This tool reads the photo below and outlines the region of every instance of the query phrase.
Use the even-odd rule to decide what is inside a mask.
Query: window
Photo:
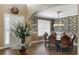
[[[50,33],[50,21],[44,20],[40,20],[39,18],[38,23],[38,36],[43,36],[43,35],[46,31],[49,35]]]
[[[10,15],[9,14],[5,14],[4,17],[4,45],[5,47],[9,47],[10,42],[9,38],[10,32],[9,34],[10,30],[10,28],[9,24],[10,26],[9,20],[10,22]]]

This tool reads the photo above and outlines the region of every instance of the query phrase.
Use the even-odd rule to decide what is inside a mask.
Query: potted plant
[[[17,38],[18,37],[20,40],[21,38],[21,47],[20,52],[22,52],[26,50],[25,44],[25,40],[29,35],[30,37],[31,32],[30,34],[30,29],[29,25],[25,22],[26,23],[22,22],[18,22],[17,24],[13,24],[15,29],[13,30]]]

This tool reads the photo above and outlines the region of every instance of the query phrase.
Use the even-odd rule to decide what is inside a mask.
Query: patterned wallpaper
[[[68,32],[72,32],[77,33],[77,23],[78,15],[74,15],[76,16],[71,16],[62,18],[64,25],[65,25],[64,30],[64,31]]]
[[[60,28],[61,31],[70,32],[78,33],[77,32],[77,23],[78,15],[73,15],[75,16],[70,16],[62,18],[61,19],[61,23],[65,24],[64,25],[64,27],[62,27],[62,31]],[[36,26],[37,22],[36,20],[40,17],[36,17],[35,18],[34,20],[33,18],[34,30],[35,31],[37,32],[37,24]],[[48,19],[53,21],[51,21],[51,25],[52,25],[54,25],[52,24],[53,22],[56,23],[54,22],[58,23],[60,21],[58,20]],[[56,27],[53,28],[52,26],[51,27],[52,32],[53,30],[54,29],[55,31],[55,28],[58,30],[57,31],[60,29],[57,29],[59,27],[56,28]],[[45,20],[47,19],[46,17]],[[40,18],[40,19],[41,19],[42,18]]]

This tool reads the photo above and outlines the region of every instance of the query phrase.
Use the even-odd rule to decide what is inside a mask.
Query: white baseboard
[[[44,40],[38,40],[40,41],[35,41],[31,42],[30,46],[33,44],[41,42],[44,42]]]
[[[39,41],[34,41],[29,44],[30,46],[35,43],[44,42],[44,40],[37,40]],[[10,48],[12,47],[7,46],[5,47],[0,47],[0,49],[3,49]],[[12,49],[13,49],[14,48],[12,48]]]

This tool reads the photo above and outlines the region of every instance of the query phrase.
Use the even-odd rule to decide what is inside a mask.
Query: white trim
[[[31,47],[32,45],[33,44],[41,42],[44,42],[44,40],[40,40],[38,41],[34,41],[29,44]]]

